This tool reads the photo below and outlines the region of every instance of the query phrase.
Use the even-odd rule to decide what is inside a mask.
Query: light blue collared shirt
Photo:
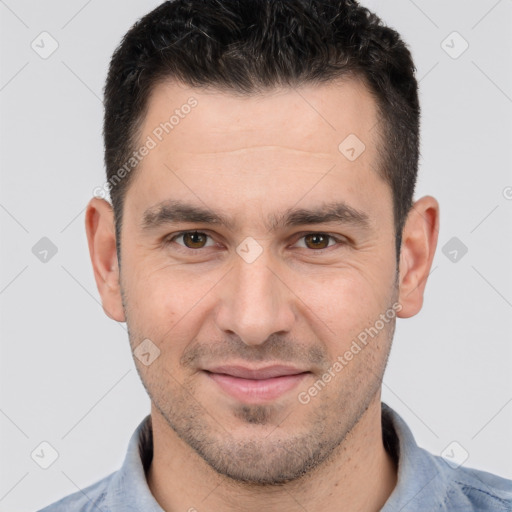
[[[385,447],[398,462],[398,476],[397,485],[380,512],[512,512],[512,481],[487,472],[447,463],[442,457],[430,453],[417,445],[411,431],[403,419],[386,404],[382,403],[383,436]],[[151,463],[153,448],[150,416],[148,415],[140,424],[131,437],[124,463],[120,469],[87,488],[70,495],[38,512],[164,512],[152,495],[146,481],[145,472]]]

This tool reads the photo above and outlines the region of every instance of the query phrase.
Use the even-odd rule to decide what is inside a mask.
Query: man
[[[97,196],[87,205],[86,228],[94,273],[106,315],[127,324],[135,363],[151,401],[151,413],[133,434],[123,468],[101,481],[43,510],[48,511],[341,511],[504,511],[512,509],[512,482],[479,470],[452,466],[417,446],[404,420],[381,400],[381,386],[397,318],[418,314],[436,247],[439,224],[439,203],[429,195],[413,202],[419,151],[419,105],[412,57],[397,33],[352,0],[177,0],[163,4],[132,27],[113,56],[105,90],[105,158],[112,205]]]

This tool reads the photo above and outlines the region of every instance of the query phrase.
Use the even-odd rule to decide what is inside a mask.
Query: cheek
[[[337,272],[332,270],[322,276],[303,276],[296,286],[296,293],[304,302],[298,301],[297,305],[301,308],[301,314],[310,326],[317,326],[314,330],[318,339],[323,340],[331,359],[335,359],[346,350],[361,332],[373,325],[390,306],[391,295],[388,282],[384,283],[366,273],[357,272],[352,269],[341,269]]]
[[[131,269],[123,277],[123,288],[130,320],[138,332],[146,337],[152,337],[160,341],[175,334],[178,340],[185,330],[190,330],[191,326],[196,325],[192,320],[201,311],[203,302],[208,296],[223,274],[216,277],[217,272],[194,271],[179,265],[168,264],[161,258],[152,260],[150,256],[143,256],[138,259],[133,251],[130,256],[130,261],[126,261],[125,268]]]

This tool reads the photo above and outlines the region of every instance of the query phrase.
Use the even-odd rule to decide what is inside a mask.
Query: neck
[[[375,512],[380,511],[397,483],[397,468],[383,445],[382,432],[380,392],[356,425],[328,460],[300,479],[277,486],[251,486],[236,482],[216,472],[186,444],[178,437],[154,407],[152,411],[153,440],[154,456],[147,474],[148,485],[153,495],[163,509],[169,512],[179,510],[208,512],[222,510],[227,512],[243,510],[251,512],[287,510],[292,511],[326,512],[344,510],[355,512]]]

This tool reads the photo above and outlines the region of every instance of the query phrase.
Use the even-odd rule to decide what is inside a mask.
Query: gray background
[[[95,187],[104,185],[102,153],[102,89],[110,56],[127,29],[142,15],[158,5],[157,1],[65,1],[0,0],[2,50],[0,85],[1,128],[0,257],[1,364],[0,425],[0,511],[31,511],[92,483],[121,466],[130,435],[150,408],[131,357],[125,325],[110,321],[102,311],[91,268],[84,229],[84,209]],[[439,455],[449,446],[466,465],[512,478],[511,434],[512,428],[512,272],[512,177],[511,173],[512,95],[512,0],[449,1],[398,0],[364,2],[401,33],[413,52],[420,81],[422,108],[422,156],[417,196],[433,194],[441,203],[440,241],[421,314],[412,319],[398,321],[394,345],[383,388],[383,399],[405,417],[420,445]],[[60,455],[48,469],[42,469],[30,455],[46,440]],[[56,51],[44,60],[39,54],[52,48],[45,30],[59,43]],[[44,236],[51,240],[59,252],[43,256]],[[38,463],[49,462],[49,449]],[[470,47],[460,56],[466,40]]]

